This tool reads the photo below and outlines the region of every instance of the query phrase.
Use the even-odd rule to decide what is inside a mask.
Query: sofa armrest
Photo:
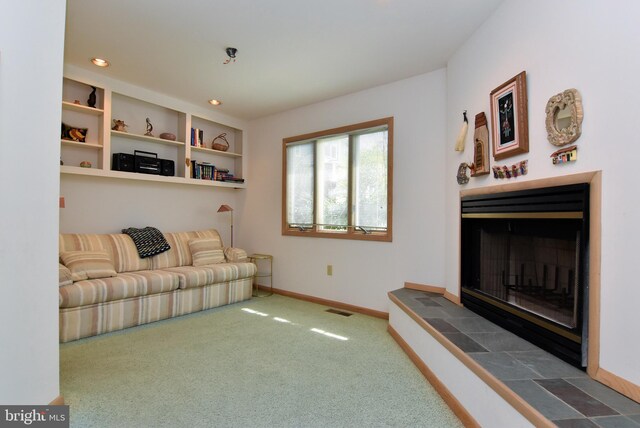
[[[61,287],[65,285],[69,285],[73,283],[71,271],[65,266],[61,263],[59,263],[59,287]]]
[[[235,262],[248,262],[249,259],[245,250],[239,248],[229,247],[225,247],[224,252],[225,256],[228,262],[234,263]]]

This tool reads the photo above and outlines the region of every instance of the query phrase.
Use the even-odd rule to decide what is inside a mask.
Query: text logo
[[[69,406],[21,406],[13,405],[11,406],[0,406],[0,428],[8,427],[31,427],[54,428],[69,428]]]

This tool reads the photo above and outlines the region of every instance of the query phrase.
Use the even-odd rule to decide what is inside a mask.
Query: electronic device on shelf
[[[175,174],[175,165],[174,161],[165,159],[161,159],[161,175],[166,176],[174,176]]]
[[[130,172],[168,176],[175,176],[175,162],[172,160],[158,158],[157,153],[147,152],[146,151],[134,150],[134,154],[120,153],[113,153],[112,170]]]
[[[123,153],[113,153],[112,158],[112,170],[119,171],[134,172],[134,155]]]
[[[148,152],[144,151],[134,150],[134,172],[160,175],[161,170],[162,160],[157,157],[157,153]],[[150,156],[144,156],[140,154],[152,155]]]

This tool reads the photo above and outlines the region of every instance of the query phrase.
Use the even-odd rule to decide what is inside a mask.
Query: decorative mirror
[[[576,89],[568,89],[563,92],[555,95],[550,98],[546,107],[546,121],[547,137],[550,143],[556,146],[562,146],[576,141],[581,136],[581,126],[583,118],[583,110],[580,95]]]

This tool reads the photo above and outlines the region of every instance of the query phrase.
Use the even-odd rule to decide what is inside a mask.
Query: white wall
[[[2,295],[0,303],[0,404],[47,404],[59,396],[58,367],[58,331],[57,254],[59,158],[60,106],[65,15],[65,0],[30,0],[3,4],[0,20],[0,140],[2,148],[0,159],[0,193],[2,200],[0,215],[0,272]],[[37,168],[37,173],[28,173],[27,164]]]
[[[601,367],[640,386],[640,316],[637,308],[640,301],[640,288],[637,283],[637,244],[640,240],[640,226],[637,213],[640,206],[635,164],[640,155],[636,126],[640,117],[637,96],[640,91],[640,58],[637,47],[640,43],[640,3],[627,1],[599,1],[507,0],[450,59],[447,70],[447,92],[446,203],[446,286],[451,293],[458,293],[459,213],[459,187],[455,180],[458,164],[463,161],[471,162],[471,133],[464,154],[455,153],[453,149],[462,111],[467,108],[472,116],[483,110],[490,117],[489,92],[524,69],[527,73],[530,153],[498,161],[498,165],[511,164],[523,159],[529,159],[529,174],[516,180],[521,181],[594,170],[603,170],[601,337]],[[554,167],[548,156],[558,148],[547,142],[545,128],[545,107],[549,97],[569,88],[576,88],[582,94],[584,110],[583,135],[578,141],[578,162]],[[466,188],[505,183],[490,176],[470,180]]]
[[[237,192],[244,191],[225,188],[214,188],[106,178],[69,175],[62,175],[59,192],[65,197],[65,208],[60,211],[60,232],[65,233],[119,233],[123,228],[152,226],[164,231],[183,231],[213,228],[218,229],[226,246],[230,241],[230,218],[228,213],[217,213],[218,207],[224,203],[236,208]],[[234,236],[234,244],[239,244]]]
[[[60,194],[65,197],[65,208],[60,211],[60,232],[65,233],[119,233],[123,228],[152,226],[164,231],[183,231],[216,228],[220,233],[226,246],[230,243],[230,217],[228,213],[216,213],[220,204],[227,204],[237,209],[239,190],[219,187],[215,188],[141,181],[70,175],[61,175]],[[66,64],[64,71],[66,77],[110,89],[115,92],[156,104],[178,111],[187,112],[240,129],[246,129],[246,121],[222,114],[204,106],[198,106],[109,77],[107,72],[92,72]],[[234,245],[239,246],[243,243],[234,235]]]
[[[250,125],[251,145],[250,149],[251,163],[239,231],[250,251],[274,254],[274,287],[387,312],[388,305],[387,291],[402,287],[405,281],[443,285],[444,213],[442,207],[444,200],[443,188],[445,123],[445,69],[253,121]],[[394,115],[393,243],[385,243],[285,236],[281,236],[282,138],[381,118]],[[326,276],[326,264],[333,264],[333,276]]]

